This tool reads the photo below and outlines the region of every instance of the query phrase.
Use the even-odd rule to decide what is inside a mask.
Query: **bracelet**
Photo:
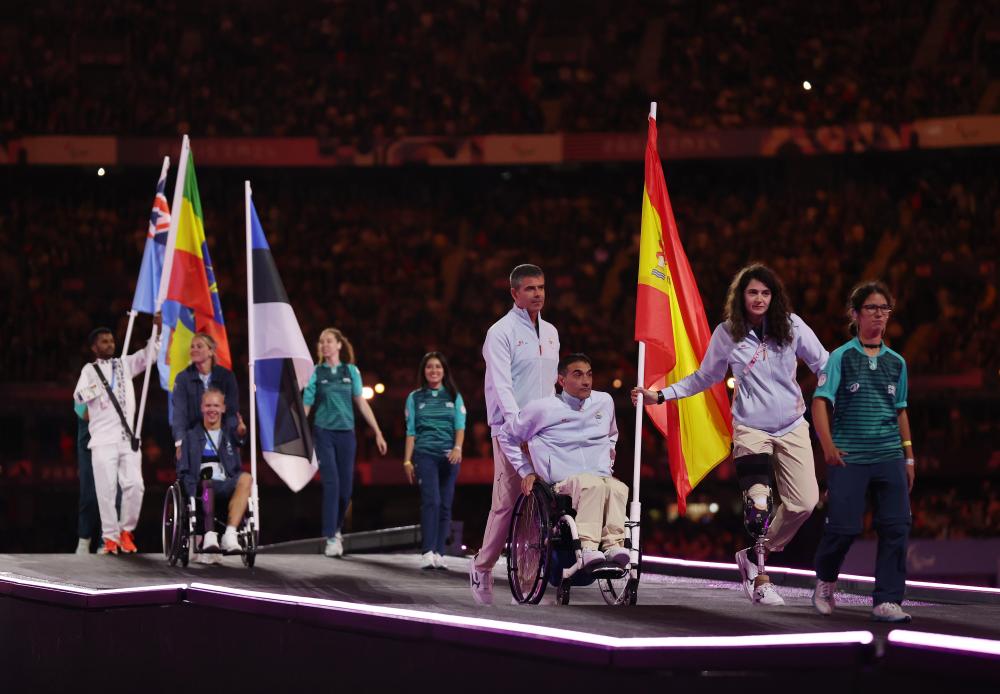
[[[660,390],[657,394],[657,404],[660,405],[664,404],[665,400],[665,397],[662,390]]]
[[[914,466],[915,464],[915,459],[913,458],[906,458],[904,461],[907,466]]]
[[[910,440],[904,440],[906,441],[902,441],[901,446],[904,447],[912,447],[912,441]]]
[[[412,461],[408,460],[404,461],[403,462],[403,466],[410,466],[412,467],[413,465]]]

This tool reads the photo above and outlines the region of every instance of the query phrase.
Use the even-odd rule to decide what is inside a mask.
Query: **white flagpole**
[[[136,310],[130,308],[128,313],[129,319],[124,340],[122,347],[121,356],[124,357],[128,354],[135,319],[138,314]],[[166,155],[162,164],[160,176],[157,180],[165,176],[169,167],[170,159]],[[147,237],[148,239],[148,230]],[[144,252],[145,254],[145,245]]]
[[[254,316],[251,205],[251,199],[252,193],[249,181],[245,181],[245,219],[247,268],[246,273],[248,317],[248,375],[249,379],[250,417],[249,435],[250,439],[250,459],[252,483],[250,502],[252,530],[256,529],[259,534],[260,520],[257,468],[257,442],[256,403],[254,341],[255,335]]]
[[[633,471],[632,500],[629,510],[629,519],[631,526],[631,561],[634,568],[638,560],[639,552],[641,510],[640,493],[641,466],[642,430],[644,404],[641,392],[636,404]],[[644,342],[640,341],[638,347],[637,384],[642,390],[646,387],[644,374],[646,346]],[[649,116],[655,121],[656,117],[657,103],[651,101]],[[635,576],[635,568],[631,571]]]
[[[147,359],[141,396],[137,417],[134,429],[135,437],[141,439],[141,435],[151,375],[152,366],[155,361],[158,353],[153,347],[158,337],[158,329],[154,322],[146,349],[147,351]]]
[[[183,193],[190,150],[189,138],[185,134],[182,139],[182,145],[171,208],[171,220],[165,252],[163,269],[156,304],[158,311],[165,300],[169,284],[176,242],[177,232],[183,200]]]

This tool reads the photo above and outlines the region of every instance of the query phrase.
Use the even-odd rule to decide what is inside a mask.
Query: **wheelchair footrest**
[[[624,577],[628,572],[628,570],[616,563],[610,562],[604,562],[598,564],[592,565],[584,569],[590,575],[598,579],[616,579]]]

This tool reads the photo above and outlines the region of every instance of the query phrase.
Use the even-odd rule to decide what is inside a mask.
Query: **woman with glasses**
[[[458,392],[452,379],[447,361],[442,353],[434,351],[423,356],[418,372],[419,388],[408,395],[405,406],[406,428],[404,470],[410,484],[419,483],[421,499],[422,547],[421,569],[447,569],[443,557],[445,544],[450,527],[455,484],[462,458],[466,413],[462,397]]]
[[[734,422],[733,441],[734,462],[744,498],[748,530],[758,525],[754,519],[765,517],[771,506],[771,457],[775,460],[774,473],[781,499],[762,541],[766,554],[783,550],[810,515],[819,499],[808,423],[804,420],[805,402],[796,378],[798,359],[802,359],[813,372],[821,371],[829,355],[811,329],[790,308],[782,282],[770,268],[756,263],[740,269],[730,285],[726,301],[725,321],[716,327],[699,370],[660,392],[636,387],[632,392],[633,404],[641,395],[646,406],[696,395],[722,380],[729,369],[736,381],[732,412]],[[736,559],[745,593],[753,603],[773,606],[785,604],[764,573],[758,571],[754,546],[737,552]]]
[[[833,352],[820,375],[812,406],[814,423],[827,465],[828,499],[827,519],[815,559],[817,580],[812,603],[820,614],[830,615],[835,607],[835,589],[840,567],[854,539],[862,532],[866,498],[871,493],[878,540],[872,618],[880,622],[908,622],[912,618],[900,608],[905,589],[907,541],[911,523],[909,496],[914,480],[914,457],[907,411],[907,371],[904,357],[885,346],[883,338],[892,310],[892,296],[883,282],[864,282],[853,289],[847,306],[853,339]],[[827,409],[833,409],[832,423]]]

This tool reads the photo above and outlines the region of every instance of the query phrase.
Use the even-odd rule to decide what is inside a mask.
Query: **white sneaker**
[[[872,611],[872,620],[882,622],[900,623],[905,622],[910,622],[912,618],[910,614],[904,612],[899,604],[890,602],[884,602],[874,607]]]
[[[582,552],[582,566],[585,567],[604,562],[605,561],[605,557],[604,553],[596,549],[584,549]]]
[[[448,569],[447,565],[446,565],[444,556],[438,553],[434,553],[434,567],[435,569],[447,571]]]
[[[214,564],[222,564],[222,555],[217,552],[214,553],[199,553],[195,555],[195,560],[197,563],[209,565]]]
[[[616,564],[624,568],[630,561],[630,552],[622,546],[609,547],[604,553],[606,560]]]
[[[222,536],[220,545],[223,552],[240,552],[242,551],[235,528],[228,527]]]
[[[491,570],[485,571],[480,571],[475,568],[475,558],[473,557],[470,561],[469,575],[471,591],[474,599],[477,604],[484,605],[493,605],[493,575]]]
[[[327,540],[324,552],[325,556],[334,558],[343,556],[343,546],[339,533],[333,538]]]
[[[345,553],[343,542],[343,537],[341,531],[336,531],[334,538],[336,543],[339,549],[339,556],[343,556]]]
[[[201,551],[204,552],[219,551],[219,541],[217,532],[213,531],[205,532],[201,547]]]
[[[751,560],[747,553],[753,548],[747,548],[736,553],[735,558],[741,581],[744,592],[748,599],[755,602],[754,591],[754,582],[758,574],[756,562]]]
[[[831,615],[835,608],[835,595],[836,581],[829,582],[818,579],[817,580],[812,599],[812,603],[817,612],[825,616]]]
[[[780,606],[785,605],[784,599],[778,594],[773,585],[769,582],[764,582],[755,588],[753,594],[753,603],[768,606]]]
[[[75,555],[86,555],[90,554],[90,546],[91,540],[88,538],[78,538],[78,544],[75,551]]]
[[[433,552],[429,551],[422,554],[421,557],[420,568],[423,570],[430,570],[436,568],[435,555]]]

